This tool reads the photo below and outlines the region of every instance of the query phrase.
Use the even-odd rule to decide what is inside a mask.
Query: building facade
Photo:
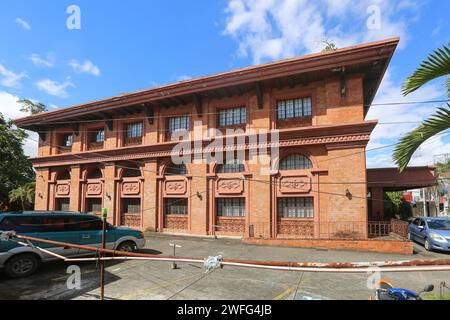
[[[99,213],[102,208],[107,208],[110,222],[117,225],[162,232],[202,235],[228,235],[259,239],[333,239],[351,235],[359,239],[367,239],[368,207],[365,150],[376,121],[364,121],[367,112],[399,40],[391,39],[328,52],[319,53],[218,74],[109,98],[16,120],[17,126],[40,133],[38,156],[32,159],[36,172],[36,210],[66,210]],[[174,161],[174,155],[181,155],[195,158],[191,161]],[[270,151],[264,157],[256,151],[265,148]],[[260,137],[260,132],[268,133],[266,141]],[[180,132],[188,133],[181,139],[175,136]],[[181,140],[185,145],[181,153],[178,148]],[[227,142],[220,144],[210,144],[222,140]],[[207,153],[211,159],[202,160]]]

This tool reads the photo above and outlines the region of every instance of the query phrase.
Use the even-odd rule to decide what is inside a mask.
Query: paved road
[[[170,263],[164,262],[133,261],[107,262],[106,287],[107,299],[224,299],[228,300],[251,299],[367,299],[373,292],[367,288],[368,274],[327,274],[288,272],[230,267],[207,273],[197,265],[181,263],[178,270],[172,270]],[[202,257],[221,255],[225,258],[286,261],[345,262],[448,258],[450,255],[426,252],[421,246],[416,245],[416,254],[412,256],[342,251],[256,246],[242,244],[239,240],[179,237],[158,234],[148,234],[146,252],[167,255],[173,254],[168,243],[177,243],[183,247],[177,251],[179,255]],[[58,262],[43,265],[34,276],[24,279],[9,279],[0,274],[0,299],[97,299],[99,291],[98,284],[98,271],[96,263],[85,263],[79,264],[82,273],[80,290],[67,290],[66,282],[70,275],[66,273],[67,264]],[[450,282],[450,272],[408,273],[384,274],[382,276],[397,285],[418,291],[430,282],[438,287],[441,281]]]

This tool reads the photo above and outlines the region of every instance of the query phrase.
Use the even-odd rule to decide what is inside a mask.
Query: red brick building
[[[40,136],[38,156],[32,159],[37,175],[36,209],[99,212],[103,206],[108,208],[110,223],[157,231],[201,235],[235,235],[250,239],[335,239],[350,233],[359,239],[367,239],[368,206],[365,149],[377,121],[365,121],[365,117],[399,40],[396,38],[322,53],[309,55],[199,78],[48,112],[16,120],[19,127],[38,132]],[[233,142],[214,149],[214,153],[243,151],[245,159],[223,163],[194,161],[174,165],[171,158],[178,143],[171,134],[183,129],[191,133],[197,130],[204,134],[209,128],[218,128],[224,135],[227,128],[242,129],[241,133],[229,137]],[[265,171],[260,161],[255,161],[253,151],[263,146],[263,142],[253,140],[254,130],[279,131],[279,140],[269,139],[265,144],[279,149],[279,154],[271,156],[273,163]],[[192,134],[188,140],[191,147],[183,154],[200,155],[207,153],[210,141],[194,139]],[[216,132],[209,135],[216,138],[221,135]]]

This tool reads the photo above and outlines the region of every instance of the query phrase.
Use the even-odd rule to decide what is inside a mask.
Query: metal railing
[[[309,240],[313,239],[332,240],[364,240],[371,239],[398,240],[398,237],[406,238],[407,229],[408,223],[403,221],[344,221],[316,222],[306,219],[283,219],[278,220],[275,227],[268,223],[250,222],[246,227],[247,233],[250,238],[263,238],[274,237],[280,239],[286,239]],[[396,236],[392,236],[394,232]]]

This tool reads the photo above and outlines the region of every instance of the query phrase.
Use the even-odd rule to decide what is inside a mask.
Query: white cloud
[[[6,87],[11,88],[17,88],[21,87],[20,80],[24,78],[28,78],[28,76],[26,72],[22,72],[18,74],[12,71],[7,69],[7,68],[0,64],[0,84]]]
[[[226,10],[227,20],[224,34],[231,36],[237,40],[239,44],[238,55],[243,56],[252,55],[254,63],[259,63],[265,60],[275,60],[292,57],[300,54],[320,51],[323,47],[323,42],[326,38],[332,41],[339,47],[398,36],[402,37],[402,46],[406,42],[407,36],[408,21],[418,12],[419,5],[414,2],[404,0],[399,2],[384,0],[364,0],[353,2],[346,0],[233,0],[229,0]],[[381,29],[368,29],[366,24],[370,14],[366,10],[371,4],[380,7]]]
[[[6,119],[15,119],[29,115],[27,113],[20,111],[20,104],[18,103],[19,97],[13,95],[9,93],[4,91],[0,91],[0,111]],[[31,132],[26,132],[29,134],[29,138],[25,142],[24,147],[24,151],[26,155],[31,156],[37,156],[37,151],[38,143],[35,141],[38,141],[38,137],[37,133]]]
[[[181,75],[176,77],[176,81],[179,82],[188,80],[192,79],[192,77],[188,75]]]
[[[68,97],[68,93],[67,93],[66,89],[70,87],[74,87],[74,84],[69,81],[68,80],[62,83],[49,79],[42,79],[36,83],[37,88],[42,91],[50,95],[55,96],[60,98],[64,98]]]
[[[15,19],[14,22],[21,26],[23,29],[27,30],[31,30],[31,27],[29,23],[22,19],[18,17],[18,18]]]
[[[90,74],[95,76],[99,76],[100,74],[100,70],[92,61],[88,60],[84,61],[86,62],[81,63],[77,60],[72,60],[68,63],[73,69],[75,72],[80,73],[85,73]]]
[[[34,65],[42,67],[52,68],[54,65],[54,58],[49,55],[45,58],[42,57],[38,54],[33,53],[29,58],[33,63]]]
[[[404,105],[388,105],[372,106],[368,114],[366,119],[377,119],[380,123],[373,132],[367,149],[372,149],[397,143],[402,136],[415,128],[424,120],[436,112],[437,108],[444,104],[406,104]],[[401,87],[395,84],[392,79],[391,72],[388,72],[383,80],[376,98],[373,104],[379,104],[397,102],[415,102],[435,100],[440,100],[442,97],[442,88],[437,84],[427,84],[419,90],[405,97],[401,93]],[[445,143],[443,135],[432,138],[426,142],[414,155],[410,165],[432,165],[437,154],[450,153],[450,143]],[[376,167],[395,166],[391,156],[395,147],[392,147],[371,152],[368,152],[367,161],[369,167]],[[392,124],[392,122],[406,122],[404,123],[396,123]]]

